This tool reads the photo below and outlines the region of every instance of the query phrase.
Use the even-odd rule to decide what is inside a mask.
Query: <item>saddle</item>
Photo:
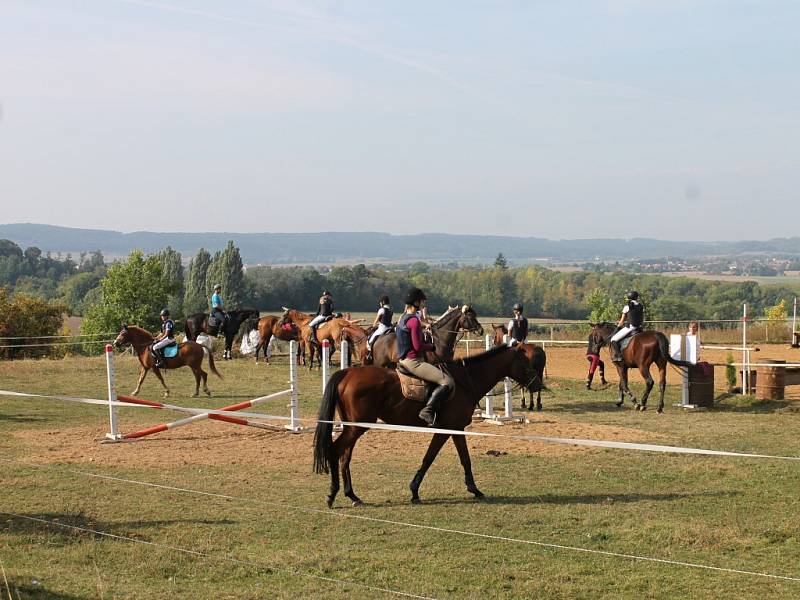
[[[435,385],[413,375],[405,368],[398,364],[396,370],[401,386],[402,393],[405,398],[409,400],[422,403],[426,402],[429,393],[429,389]]]
[[[640,328],[633,331],[620,341],[620,352],[626,349],[632,339],[643,331]]]

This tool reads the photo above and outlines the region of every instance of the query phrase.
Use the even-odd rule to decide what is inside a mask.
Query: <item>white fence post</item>
[[[303,428],[300,423],[298,399],[297,372],[297,361],[296,357],[297,351],[297,343],[294,339],[289,342],[289,374],[290,378],[289,382],[291,391],[290,400],[290,421],[286,428],[293,432],[300,432]]]
[[[321,348],[322,346],[321,355],[322,383],[322,390],[323,394],[324,394],[329,375],[330,342],[326,339],[322,341]]]
[[[749,352],[746,350],[747,346],[747,306],[745,302],[743,305],[742,330],[742,352],[743,356],[742,361],[743,365],[742,384],[742,395],[748,395],[750,387],[749,382]]]
[[[495,415],[493,411],[493,401],[492,390],[490,390],[488,395],[484,396],[485,404],[485,410],[480,416],[486,419],[494,419]],[[486,350],[491,349],[493,340],[492,340],[491,336],[487,334],[485,337],[485,346]]]
[[[345,369],[349,367],[349,345],[347,340],[343,339],[340,346],[340,368]]]
[[[116,406],[113,404],[117,399],[115,391],[114,366],[114,347],[110,344],[106,344],[105,349],[107,372],[107,389],[109,405],[110,432],[106,434],[106,438],[110,440],[117,441],[122,439],[122,435],[118,431],[117,423]]]

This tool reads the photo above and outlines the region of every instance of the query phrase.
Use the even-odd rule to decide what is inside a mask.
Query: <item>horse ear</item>
[[[465,304],[464,304],[461,309],[462,314],[465,314],[469,308],[469,305]]]
[[[284,306],[281,307],[284,312],[288,312],[290,309]]]
[[[121,330],[126,331],[128,330],[128,324],[123,322],[121,326]]]
[[[589,326],[593,328],[597,326],[597,324],[596,323],[588,322]]]

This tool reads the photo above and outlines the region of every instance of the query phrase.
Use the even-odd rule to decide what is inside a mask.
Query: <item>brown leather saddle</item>
[[[427,399],[429,393],[429,389],[435,385],[430,383],[415,376],[405,368],[398,364],[396,370],[401,386],[402,393],[405,398],[414,401],[424,403]]]

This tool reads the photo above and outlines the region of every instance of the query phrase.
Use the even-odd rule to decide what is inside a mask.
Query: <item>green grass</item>
[[[513,449],[500,457],[473,450],[473,470],[487,500],[474,501],[464,488],[462,471],[452,445],[447,444],[422,485],[423,505],[410,506],[407,485],[423,456],[426,443],[420,436],[410,438],[402,451],[377,452],[373,446],[397,434],[368,433],[360,444],[373,444],[372,452],[356,449],[353,461],[354,486],[367,505],[354,509],[340,496],[334,511],[323,508],[329,478],[311,474],[311,435],[302,434],[297,461],[243,460],[233,468],[213,459],[214,447],[202,447],[205,459],[178,465],[169,455],[170,445],[154,441],[144,448],[163,454],[163,465],[148,466],[135,459],[137,447],[101,446],[99,451],[131,457],[114,466],[89,462],[78,454],[45,463],[40,458],[55,430],[85,427],[103,428],[105,409],[38,399],[0,397],[0,511],[151,542],[150,546],[0,514],[0,560],[11,583],[12,597],[29,598],[385,598],[388,593],[362,587],[366,585],[439,598],[744,598],[787,598],[800,596],[800,583],[647,562],[522,543],[531,541],[800,577],[800,499],[800,464],[794,462],[547,447],[540,452]],[[637,439],[658,443],[780,455],[797,454],[800,415],[789,402],[760,403],[750,398],[727,397],[714,411],[687,414],[672,407],[679,394],[670,387],[666,414],[615,409],[613,389],[586,392],[579,382],[555,379],[543,399],[545,412],[523,431],[547,436],[553,426],[626,428],[638,432]],[[0,389],[104,397],[104,363],[100,357],[51,361],[24,361],[0,363]],[[215,407],[284,388],[287,374],[285,358],[277,365],[256,368],[246,359],[219,364],[226,381],[211,379],[214,399],[189,399],[192,379],[188,371],[168,374],[175,404]],[[301,370],[301,413],[312,417],[319,403],[320,376]],[[254,453],[298,440],[297,435],[255,433],[245,441]],[[173,414],[129,410],[120,414],[124,430],[170,418]],[[227,499],[91,477],[87,472],[231,496]],[[137,368],[131,357],[118,357],[118,390],[132,390]],[[201,423],[165,434],[168,438],[206,444]],[[158,384],[148,376],[141,397],[158,399]],[[463,535],[457,531],[509,538],[505,540]],[[166,546],[200,552],[203,556],[185,554]],[[408,524],[437,527],[448,531],[415,528]]]

